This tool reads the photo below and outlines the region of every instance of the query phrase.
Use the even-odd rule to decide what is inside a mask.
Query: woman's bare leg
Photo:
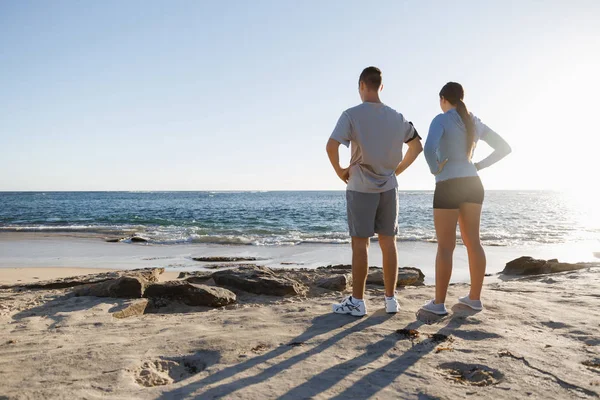
[[[456,243],[456,227],[459,214],[459,210],[447,209],[434,209],[434,223],[436,231],[438,246],[436,258],[436,274],[435,278],[436,284],[435,304],[441,304],[445,302],[447,292],[452,272],[453,254]]]
[[[480,241],[480,222],[482,205],[473,203],[465,203],[460,206],[459,221],[462,239],[467,249],[468,254],[469,266],[471,281],[471,287],[469,297],[472,300],[480,300],[481,292],[486,270],[486,255]]]

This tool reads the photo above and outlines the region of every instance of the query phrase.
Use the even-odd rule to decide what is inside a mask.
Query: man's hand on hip
[[[344,168],[336,171],[336,172],[338,176],[343,182],[347,184],[349,179],[349,172],[350,168]]]

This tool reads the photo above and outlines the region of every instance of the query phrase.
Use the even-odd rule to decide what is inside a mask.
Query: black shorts
[[[459,209],[461,204],[468,203],[483,204],[484,198],[484,189],[481,181],[479,177],[476,176],[472,177],[456,178],[436,183],[433,205],[434,209]]]

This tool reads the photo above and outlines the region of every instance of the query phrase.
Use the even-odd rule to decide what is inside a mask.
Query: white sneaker
[[[421,311],[422,310],[433,313],[437,315],[444,315],[448,314],[448,312],[444,304],[435,304],[433,299],[421,307]]]
[[[389,297],[385,296],[385,305],[386,313],[387,313],[391,314],[399,312],[399,308],[400,308],[397,300],[395,297],[387,298]]]
[[[366,306],[363,300],[356,300],[351,297],[353,296],[349,296],[344,299],[341,303],[332,305],[333,312],[339,314],[349,314],[355,316],[363,316],[367,314]]]
[[[469,307],[474,310],[479,311],[483,310],[483,305],[481,301],[479,300],[471,300],[469,296],[467,295],[468,296],[458,298],[459,303],[460,303]]]

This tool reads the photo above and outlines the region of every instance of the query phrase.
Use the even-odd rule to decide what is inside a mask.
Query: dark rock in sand
[[[543,274],[551,272],[550,264],[545,260],[537,259],[527,256],[523,256],[507,263],[504,270],[502,272],[503,274],[512,275],[520,275]]]
[[[212,278],[213,272],[203,271],[195,271],[191,272],[181,272],[178,277],[178,279],[183,279],[191,283],[203,283]]]
[[[229,287],[252,293],[279,296],[304,294],[308,289],[296,280],[275,274],[273,270],[262,266],[254,266],[252,267],[242,267],[230,270],[218,271],[213,273],[212,277],[217,285]]]
[[[144,298],[165,298],[179,301],[190,306],[200,306],[219,307],[234,303],[236,302],[236,295],[232,292],[223,288],[200,285],[193,284],[185,281],[168,281],[170,282],[159,283],[150,285],[144,293]]]
[[[157,282],[160,274],[164,273],[164,268],[145,268],[143,269],[125,270],[113,271],[104,273],[84,275],[57,279],[26,284],[21,284],[0,286],[0,289],[16,288],[18,287],[28,289],[61,289],[103,282],[116,279],[123,276],[136,277],[149,282]]]
[[[204,266],[204,268],[213,270],[214,269],[219,269],[232,268],[243,267],[256,266],[256,264],[210,264],[212,265],[208,265]]]
[[[253,257],[195,257],[191,259],[195,260],[193,261],[206,262],[230,262],[251,261],[256,261],[260,259]]]
[[[528,256],[523,256],[507,263],[504,270],[500,273],[507,275],[534,275],[555,273],[582,269],[599,265],[590,263],[578,263],[574,264],[570,263],[561,263],[556,259],[548,260],[535,259]]]
[[[424,275],[420,269],[413,267],[403,267],[399,269],[397,285],[402,286],[419,286],[424,284]],[[324,267],[320,267],[315,270],[319,273],[344,274],[349,272],[352,268],[351,265],[343,264],[331,265]],[[371,266],[369,270],[367,284],[384,285],[382,268]]]
[[[551,273],[556,273],[577,270],[596,266],[600,266],[598,264],[582,263],[574,263],[576,264],[568,263],[562,263],[560,262],[552,263],[548,262],[550,263]]]
[[[402,267],[400,268],[399,269],[399,282],[400,284],[401,274],[403,271],[409,274],[411,270],[412,271],[418,274],[418,278],[416,282],[414,284],[410,284],[416,286],[424,285],[424,280],[425,276],[423,272],[418,268],[414,267]]]
[[[347,264],[338,264],[336,265],[330,265],[316,268],[318,269],[316,270],[351,270],[352,268],[352,266]],[[374,267],[369,267],[372,268]]]
[[[148,239],[138,236],[133,236],[135,237],[131,237],[130,241],[133,243],[144,243],[148,242]]]
[[[124,276],[139,276],[149,282],[159,282],[159,276],[166,270],[163,268],[145,268],[143,269],[136,269],[128,271],[124,271],[122,272]]]
[[[116,243],[121,241],[127,238],[109,238],[104,240],[109,243]]]
[[[75,290],[75,296],[89,296],[102,297],[125,298],[141,298],[144,291],[145,284],[147,281],[139,277],[122,276],[116,279],[83,286]]]
[[[397,286],[419,286],[424,284],[424,275],[418,268],[408,267],[404,267],[398,269],[398,275]],[[383,273],[383,269],[370,270],[367,279],[367,283],[370,284],[380,285],[384,285]]]
[[[127,305],[123,309],[116,312],[112,313],[113,317],[121,319],[130,317],[143,315],[148,305],[148,299],[140,299],[133,302]]]
[[[342,274],[344,275],[339,275],[331,277],[321,279],[316,282],[316,286],[331,290],[338,291],[346,291],[352,284],[352,274]]]

